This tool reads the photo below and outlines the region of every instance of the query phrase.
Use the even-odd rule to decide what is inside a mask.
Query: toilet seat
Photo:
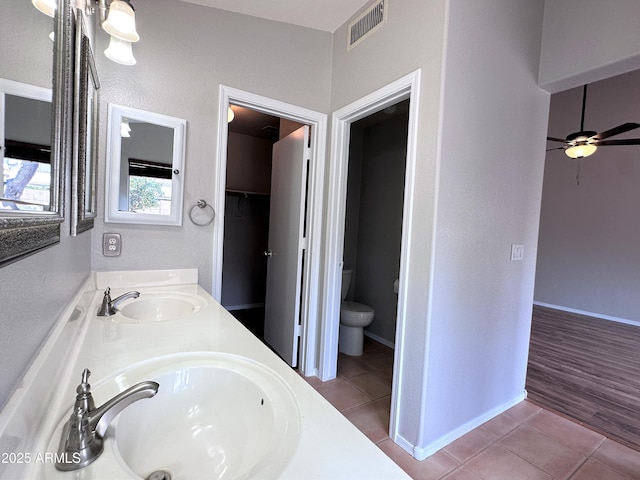
[[[368,326],[371,322],[375,314],[375,310],[370,306],[351,301],[343,301],[341,305],[340,314],[340,323],[347,326],[360,327]]]
[[[355,315],[362,314],[374,313],[374,309],[367,305],[352,301],[343,301],[341,304],[341,312],[349,312]]]

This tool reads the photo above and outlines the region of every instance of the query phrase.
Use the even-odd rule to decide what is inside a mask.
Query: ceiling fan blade
[[[565,148],[563,147],[556,147],[554,148],[548,149],[545,151],[549,152],[547,151],[560,150],[565,150]]]
[[[565,143],[566,143],[566,141],[565,139],[561,139],[553,137],[547,137],[547,140],[550,141]]]
[[[631,122],[628,122],[598,134],[597,138],[601,140],[630,131],[640,127],[640,124]]]
[[[621,139],[619,140],[612,140],[598,141],[597,143],[597,147],[602,146],[625,145],[640,145],[640,139]]]

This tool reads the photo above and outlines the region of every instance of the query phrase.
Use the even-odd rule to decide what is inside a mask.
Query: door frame
[[[321,327],[319,377],[324,381],[335,378],[337,373],[338,339],[340,311],[345,221],[350,132],[352,123],[405,99],[410,99],[406,158],[399,282],[391,406],[389,432],[394,441],[398,436],[400,395],[402,391],[405,330],[406,323],[408,270],[411,250],[411,233],[417,150],[418,128],[417,124],[418,114],[421,70],[419,69],[394,82],[334,112],[332,116],[331,151],[332,162],[329,164],[325,255],[323,265],[325,274],[323,288],[323,321]]]
[[[225,197],[227,157],[228,127],[227,114],[230,103],[311,126],[309,177],[307,195],[307,222],[305,262],[302,277],[303,284],[300,309],[301,314],[300,357],[298,367],[304,376],[317,375],[316,352],[319,311],[319,290],[317,286],[321,285],[322,226],[324,179],[327,133],[327,115],[322,113],[220,84],[219,95],[218,132],[217,154],[214,169],[214,194],[213,207],[216,214],[213,236],[212,296],[221,303],[223,257]]]

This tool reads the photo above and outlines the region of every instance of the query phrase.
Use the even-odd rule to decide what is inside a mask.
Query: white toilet
[[[346,296],[349,289],[352,274],[352,270],[348,269],[344,269],[342,273],[342,298],[340,318],[339,343],[339,351],[345,354],[353,356],[360,356],[363,352],[363,342],[364,334],[363,329],[372,323],[375,313],[374,309],[366,305],[351,301],[345,301]]]

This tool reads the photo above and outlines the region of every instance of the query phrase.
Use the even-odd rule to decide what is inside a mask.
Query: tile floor
[[[526,480],[530,479],[551,480],[640,480],[640,453],[527,401],[522,402],[455,441],[422,462],[417,461],[389,439],[388,431],[393,355],[391,349],[366,337],[364,354],[361,358],[339,354],[337,379],[324,383],[313,377],[307,379],[310,384],[415,480]]]

